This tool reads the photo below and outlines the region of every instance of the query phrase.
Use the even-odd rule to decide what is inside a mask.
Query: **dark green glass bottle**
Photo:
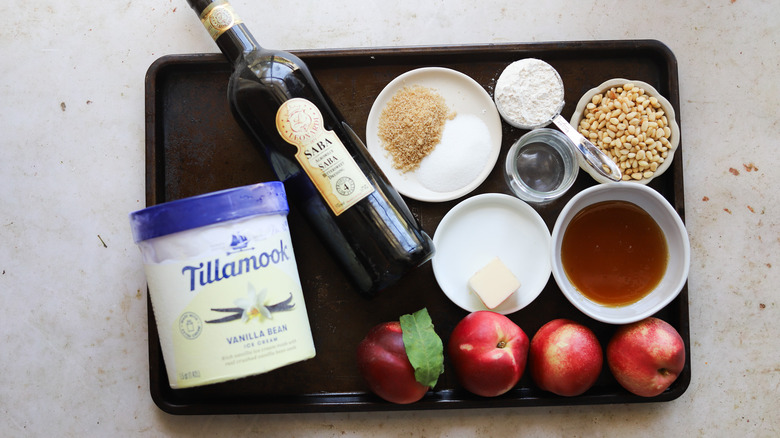
[[[369,154],[363,143],[346,123],[325,94],[305,64],[297,57],[287,52],[261,48],[226,0],[188,0],[234,69],[228,89],[228,98],[235,118],[265,154],[279,180],[283,181],[291,202],[306,218],[360,292],[369,297],[394,283],[409,271],[429,260],[434,251],[431,239],[422,229],[399,194],[390,184]]]

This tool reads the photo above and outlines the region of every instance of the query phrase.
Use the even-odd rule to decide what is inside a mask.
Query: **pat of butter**
[[[469,280],[469,285],[489,310],[497,307],[516,291],[521,285],[519,281],[514,275],[498,257],[494,257],[487,265],[475,273]]]

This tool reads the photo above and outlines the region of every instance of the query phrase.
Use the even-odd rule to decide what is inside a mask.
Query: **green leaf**
[[[400,316],[400,322],[403,336],[403,340],[407,355],[415,371],[415,377],[418,382],[431,388],[435,386],[439,377],[444,371],[443,343],[436,333],[431,319],[426,307],[412,314]]]

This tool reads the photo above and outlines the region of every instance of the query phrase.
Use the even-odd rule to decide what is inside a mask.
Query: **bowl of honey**
[[[610,183],[594,186],[580,192],[565,205],[553,228],[551,258],[552,274],[561,291],[574,306],[595,320],[613,324],[625,324],[641,320],[656,313],[677,297],[687,280],[690,263],[690,243],[686,229],[680,217],[668,201],[649,185]]]

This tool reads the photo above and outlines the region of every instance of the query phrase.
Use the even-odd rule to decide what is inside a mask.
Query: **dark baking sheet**
[[[151,306],[148,311],[150,384],[152,398],[163,411],[176,414],[268,413],[468,408],[653,402],[674,400],[687,389],[691,377],[690,358],[677,381],[665,393],[650,399],[631,395],[619,386],[606,367],[593,388],[579,397],[559,397],[535,387],[526,371],[517,388],[497,398],[481,398],[459,388],[447,357],[444,372],[435,388],[420,401],[409,405],[389,404],[368,392],[355,367],[355,347],[372,326],[427,307],[445,345],[452,328],[467,313],[450,302],[436,284],[430,262],[372,300],[366,300],[353,290],[294,207],[288,218],[317,350],[316,358],[258,376],[192,389],[171,390],[168,383]],[[446,66],[471,76],[492,95],[495,82],[502,69],[514,60],[532,56],[553,64],[564,80],[566,105],[562,113],[568,120],[581,94],[613,76],[649,82],[671,101],[680,124],[679,95],[676,58],[664,44],[651,40],[337,50],[296,52],[310,67],[328,94],[359,135],[364,139],[366,119],[374,99],[387,83],[403,72],[423,66]],[[146,78],[147,206],[193,195],[275,179],[268,165],[233,120],[225,96],[230,69],[221,54],[167,55],[150,66]],[[592,327],[604,346],[616,327],[592,320],[575,309],[559,291],[551,275],[545,290],[531,305],[509,316],[531,337],[548,320],[565,317]],[[682,142],[671,169],[650,184],[668,199],[684,219]],[[687,284],[678,298],[656,315],[674,325],[683,337],[690,357]],[[441,219],[461,199],[442,203],[407,202],[431,237]],[[550,229],[563,205],[577,192],[595,183],[582,171],[574,187],[565,197],[538,209]],[[507,192],[498,164],[484,184],[468,196],[488,192]],[[510,145],[526,131],[504,125],[501,164]]]

